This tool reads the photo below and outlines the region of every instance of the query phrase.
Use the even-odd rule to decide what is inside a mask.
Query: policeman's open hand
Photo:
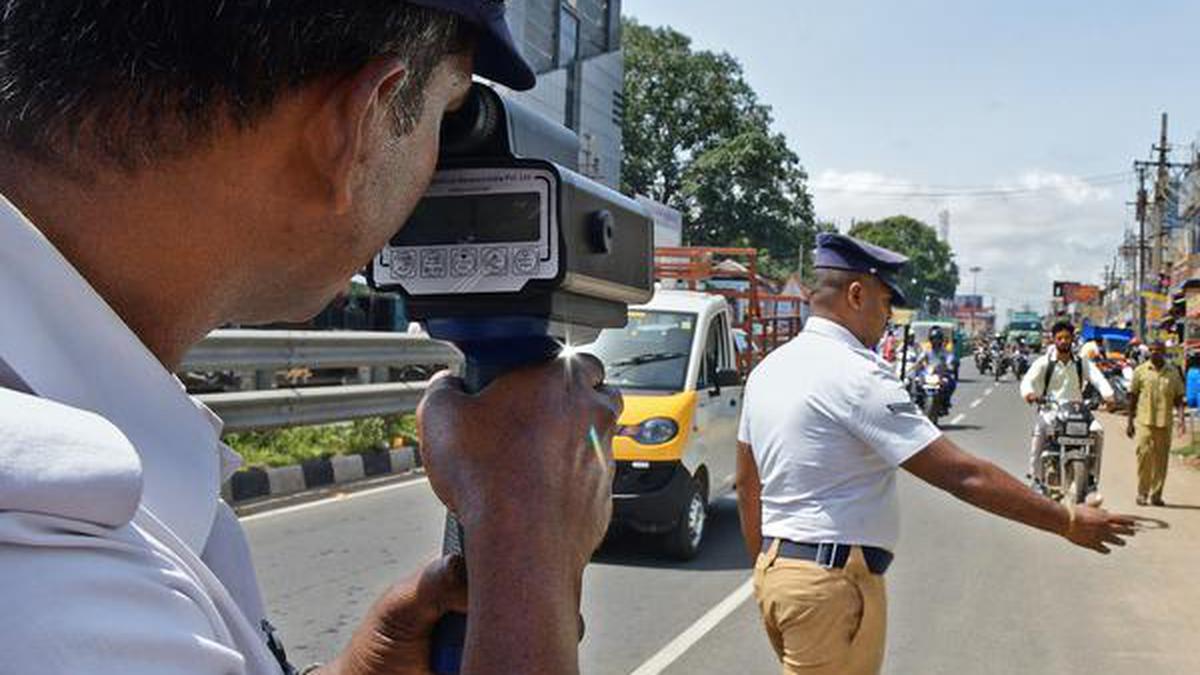
[[[613,472],[611,441],[623,404],[619,392],[603,384],[603,365],[592,355],[576,355],[504,374],[475,396],[464,392],[460,379],[446,376],[434,380],[418,410],[422,457],[433,489],[463,524],[469,542],[481,530],[504,537],[512,550],[529,559],[539,560],[543,568],[559,563],[565,565],[564,572],[581,571],[605,534],[611,514],[611,484]]]
[[[1127,516],[1111,514],[1102,509],[1085,506],[1075,506],[1073,519],[1064,535],[1068,540],[1077,545],[1105,554],[1110,552],[1109,546],[1125,546],[1124,538],[1135,536],[1135,521]]]
[[[325,675],[424,675],[430,673],[429,658],[433,628],[440,617],[450,611],[465,612],[467,607],[467,593],[465,565],[459,556],[447,556],[432,562],[419,574],[392,587],[377,600],[352,637],[348,646],[336,661],[323,667],[318,673]]]

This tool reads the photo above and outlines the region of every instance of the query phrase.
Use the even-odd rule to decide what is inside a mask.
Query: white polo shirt
[[[841,325],[820,317],[811,317],[798,337],[768,355],[750,374],[746,386],[738,440],[751,445],[761,481],[762,536],[812,543],[825,542],[873,546],[894,550],[900,532],[895,482],[896,467],[939,437],[941,432],[918,410],[888,364]]]
[[[278,675],[282,669],[267,647],[261,624],[264,612],[244,533],[232,511],[219,499],[219,486],[241,460],[219,441],[220,421],[191,398],[93,289],[19,211],[0,196],[0,673],[51,675]]]

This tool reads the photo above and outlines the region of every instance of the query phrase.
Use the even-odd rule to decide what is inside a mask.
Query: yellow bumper
[[[622,427],[633,427],[647,420],[658,417],[670,418],[676,422],[679,432],[671,441],[657,445],[644,445],[629,437],[621,436],[614,437],[613,446],[615,459],[621,461],[677,461],[683,458],[692,430],[692,423],[696,401],[696,391],[664,396],[624,395],[624,410],[618,422]]]

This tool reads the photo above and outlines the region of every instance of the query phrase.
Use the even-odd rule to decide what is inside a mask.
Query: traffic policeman
[[[302,320],[326,305],[407,220],[433,175],[441,117],[465,99],[473,72],[516,89],[532,88],[535,75],[518,54],[497,0],[324,0],[320,2],[177,0],[101,3],[90,0],[9,0],[0,19],[5,45],[0,61],[0,538],[0,673],[28,675],[275,675],[292,671],[266,618],[244,532],[218,490],[239,459],[219,441],[220,421],[187,396],[172,374],[190,346],[219,325]],[[432,383],[419,414],[431,485],[469,531],[470,594],[461,557],[437,559],[411,580],[383,592],[346,646],[320,672],[347,675],[427,671],[432,627],[446,610],[471,611],[463,673],[577,672],[578,614],[583,568],[604,534],[611,507],[611,456],[587,443],[589,428],[608,439],[620,408],[619,396],[602,386],[599,362],[580,357],[504,375],[475,396],[450,377]]]
[[[1067,538],[1070,542],[1104,553],[1133,533],[1133,521],[1092,508],[1063,506],[1033,493],[994,464],[966,453],[922,416],[891,369],[872,349],[885,331],[892,306],[903,306],[905,299],[897,278],[907,260],[901,255],[845,235],[830,233],[818,235],[815,263],[817,277],[810,318],[800,336],[768,355],[748,378],[739,433],[737,475],[739,513],[747,550],[755,558],[754,589],[766,632],[785,673],[857,675],[878,673],[883,663],[886,626],[885,576],[900,532],[895,470],[899,467],[979,508]]]

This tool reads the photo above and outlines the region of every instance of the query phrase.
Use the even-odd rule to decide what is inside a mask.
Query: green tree
[[[864,221],[856,223],[850,230],[850,235],[895,251],[911,258],[899,280],[902,289],[911,303],[917,307],[924,307],[933,312],[940,311],[940,300],[954,295],[959,283],[959,270],[949,244],[940,240],[934,228],[923,222],[905,215],[896,215],[877,221]]]
[[[690,38],[670,28],[650,28],[625,18],[623,39],[626,62],[623,127],[624,147],[622,170],[623,189],[628,193],[644,194],[681,211],[684,217],[684,239],[687,244],[755,247],[761,252],[765,272],[779,277],[795,267],[801,250],[811,250],[814,233],[811,199],[805,184],[807,176],[782,135],[771,131],[771,113],[744,79],[740,64],[729,54],[692,50]]]

